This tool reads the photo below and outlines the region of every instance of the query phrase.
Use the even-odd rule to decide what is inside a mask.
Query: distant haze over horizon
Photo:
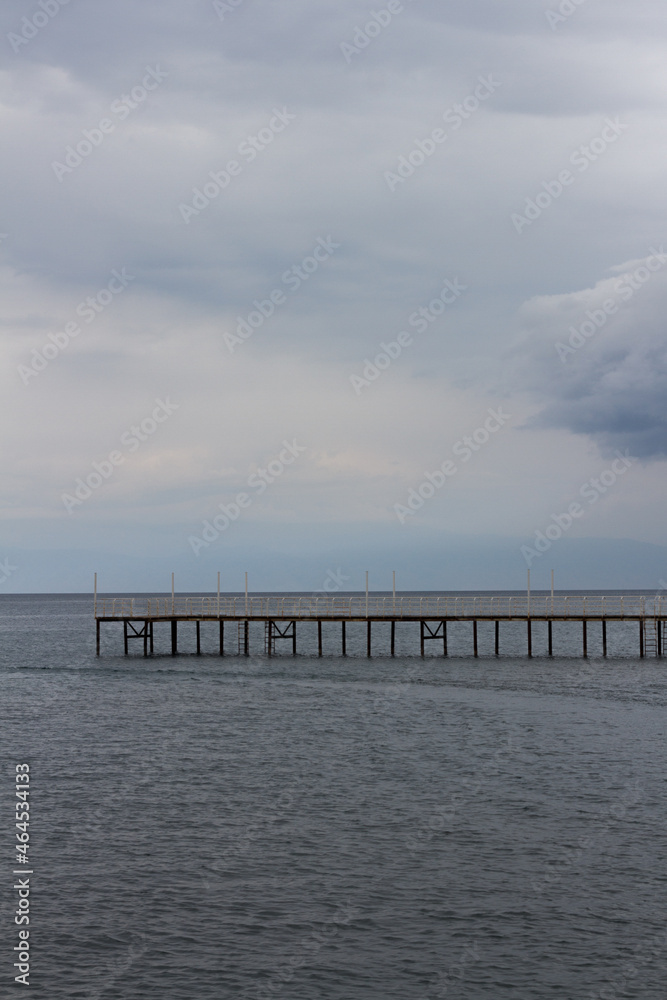
[[[665,516],[667,432],[667,192],[664,185],[667,8],[656,0],[499,5],[491,0],[263,3],[160,0],[5,2],[0,13],[0,93],[4,138],[0,158],[4,203],[0,213],[2,450],[0,594],[91,591],[93,571],[106,592],[166,592],[173,570],[180,592],[214,590],[219,570],[225,590],[241,591],[246,570],[256,591],[363,590],[366,569],[373,589],[411,589],[523,590],[529,567],[534,589],[573,589],[660,589],[667,578]]]

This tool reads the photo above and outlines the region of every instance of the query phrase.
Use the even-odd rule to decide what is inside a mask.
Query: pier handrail
[[[105,598],[98,595],[95,610],[97,618],[168,619],[174,617],[248,619],[300,619],[333,618],[362,619],[368,616],[375,619],[497,619],[528,618],[532,619],[610,617],[644,617],[647,613],[660,617],[667,613],[662,597],[621,596],[531,595],[530,608],[526,596],[411,596],[393,597],[369,595],[367,607],[365,595],[257,596],[240,597],[229,595],[194,597],[175,597],[173,605],[169,597],[123,597]]]

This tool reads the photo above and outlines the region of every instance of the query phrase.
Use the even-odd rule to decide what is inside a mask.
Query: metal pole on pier
[[[172,601],[171,613],[174,614],[175,610],[175,575],[172,571],[171,579]]]

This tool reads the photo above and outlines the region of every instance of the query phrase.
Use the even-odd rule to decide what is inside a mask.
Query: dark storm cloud
[[[604,453],[627,448],[638,458],[655,459],[667,456],[667,334],[665,328],[665,310],[667,306],[667,256],[659,246],[655,255],[622,266],[617,276],[600,281],[594,288],[562,296],[541,297],[526,304],[521,314],[527,329],[513,355],[515,386],[531,390],[538,401],[539,413],[532,426],[563,428],[596,439]]]

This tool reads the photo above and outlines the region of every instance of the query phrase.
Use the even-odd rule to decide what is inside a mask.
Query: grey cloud
[[[667,300],[667,255],[658,271],[651,273],[643,260],[623,265],[616,276],[599,281],[594,288],[563,295],[537,298],[526,304],[521,314],[526,330],[513,351],[512,366],[515,387],[531,390],[539,401],[539,414],[531,421],[533,426],[566,428],[576,434],[588,435],[597,441],[605,454],[617,448],[628,448],[636,457],[649,459],[664,458],[667,453],[667,340],[664,317]],[[656,267],[660,260],[654,257],[649,260]]]

